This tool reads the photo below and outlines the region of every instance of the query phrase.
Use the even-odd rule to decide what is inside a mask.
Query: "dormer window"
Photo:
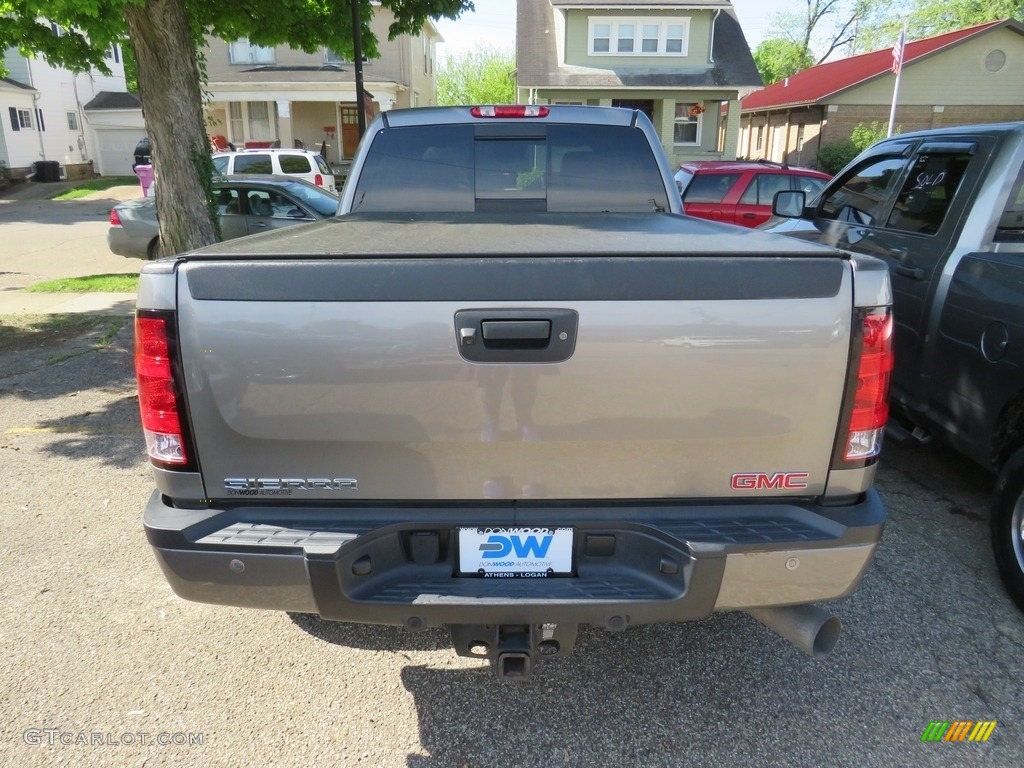
[[[275,53],[273,47],[264,47],[251,44],[248,39],[242,38],[229,44],[229,59],[231,64],[273,64],[275,60]]]
[[[687,56],[689,18],[626,18],[590,17],[589,22],[589,38],[588,51],[590,55],[645,56]]]

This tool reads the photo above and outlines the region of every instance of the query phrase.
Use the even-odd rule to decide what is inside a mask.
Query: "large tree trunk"
[[[175,254],[215,242],[217,236],[207,203],[210,170],[210,149],[203,118],[202,101],[196,46],[183,0],[148,0],[142,5],[125,5],[125,19],[137,66],[137,75],[144,118],[153,149],[154,170],[158,179],[156,202],[159,221],[162,255]]]

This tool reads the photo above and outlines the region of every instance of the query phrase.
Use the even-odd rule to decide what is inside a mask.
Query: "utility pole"
[[[358,136],[360,140],[364,134],[366,129],[365,96],[363,78],[363,62],[361,38],[361,27],[360,0],[350,0],[352,17],[354,66],[358,124]]]

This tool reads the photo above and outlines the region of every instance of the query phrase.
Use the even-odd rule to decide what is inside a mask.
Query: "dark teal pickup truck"
[[[785,192],[775,199],[775,218],[763,228],[879,258],[889,264],[894,294],[895,350],[892,397],[895,412],[918,438],[934,436],[998,475],[991,518],[992,541],[1001,576],[1014,601],[1024,610],[1024,170],[1024,122],[956,127],[893,136],[872,146],[846,168],[808,205],[801,192]]]

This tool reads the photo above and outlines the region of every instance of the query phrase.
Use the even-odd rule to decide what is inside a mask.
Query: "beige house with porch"
[[[231,42],[210,38],[204,51],[208,81],[204,87],[210,95],[206,105],[207,129],[211,136],[221,136],[236,146],[305,146],[313,150],[323,147],[326,159],[333,164],[352,157],[359,139],[354,65],[324,48],[313,55],[285,46],[259,47],[244,39]],[[388,41],[388,28],[394,18],[389,10],[375,4],[371,27],[378,39],[379,58],[363,62],[364,90],[366,94],[367,116],[394,108],[432,105],[436,103],[436,45],[444,40],[429,20],[419,36],[404,35]]]

